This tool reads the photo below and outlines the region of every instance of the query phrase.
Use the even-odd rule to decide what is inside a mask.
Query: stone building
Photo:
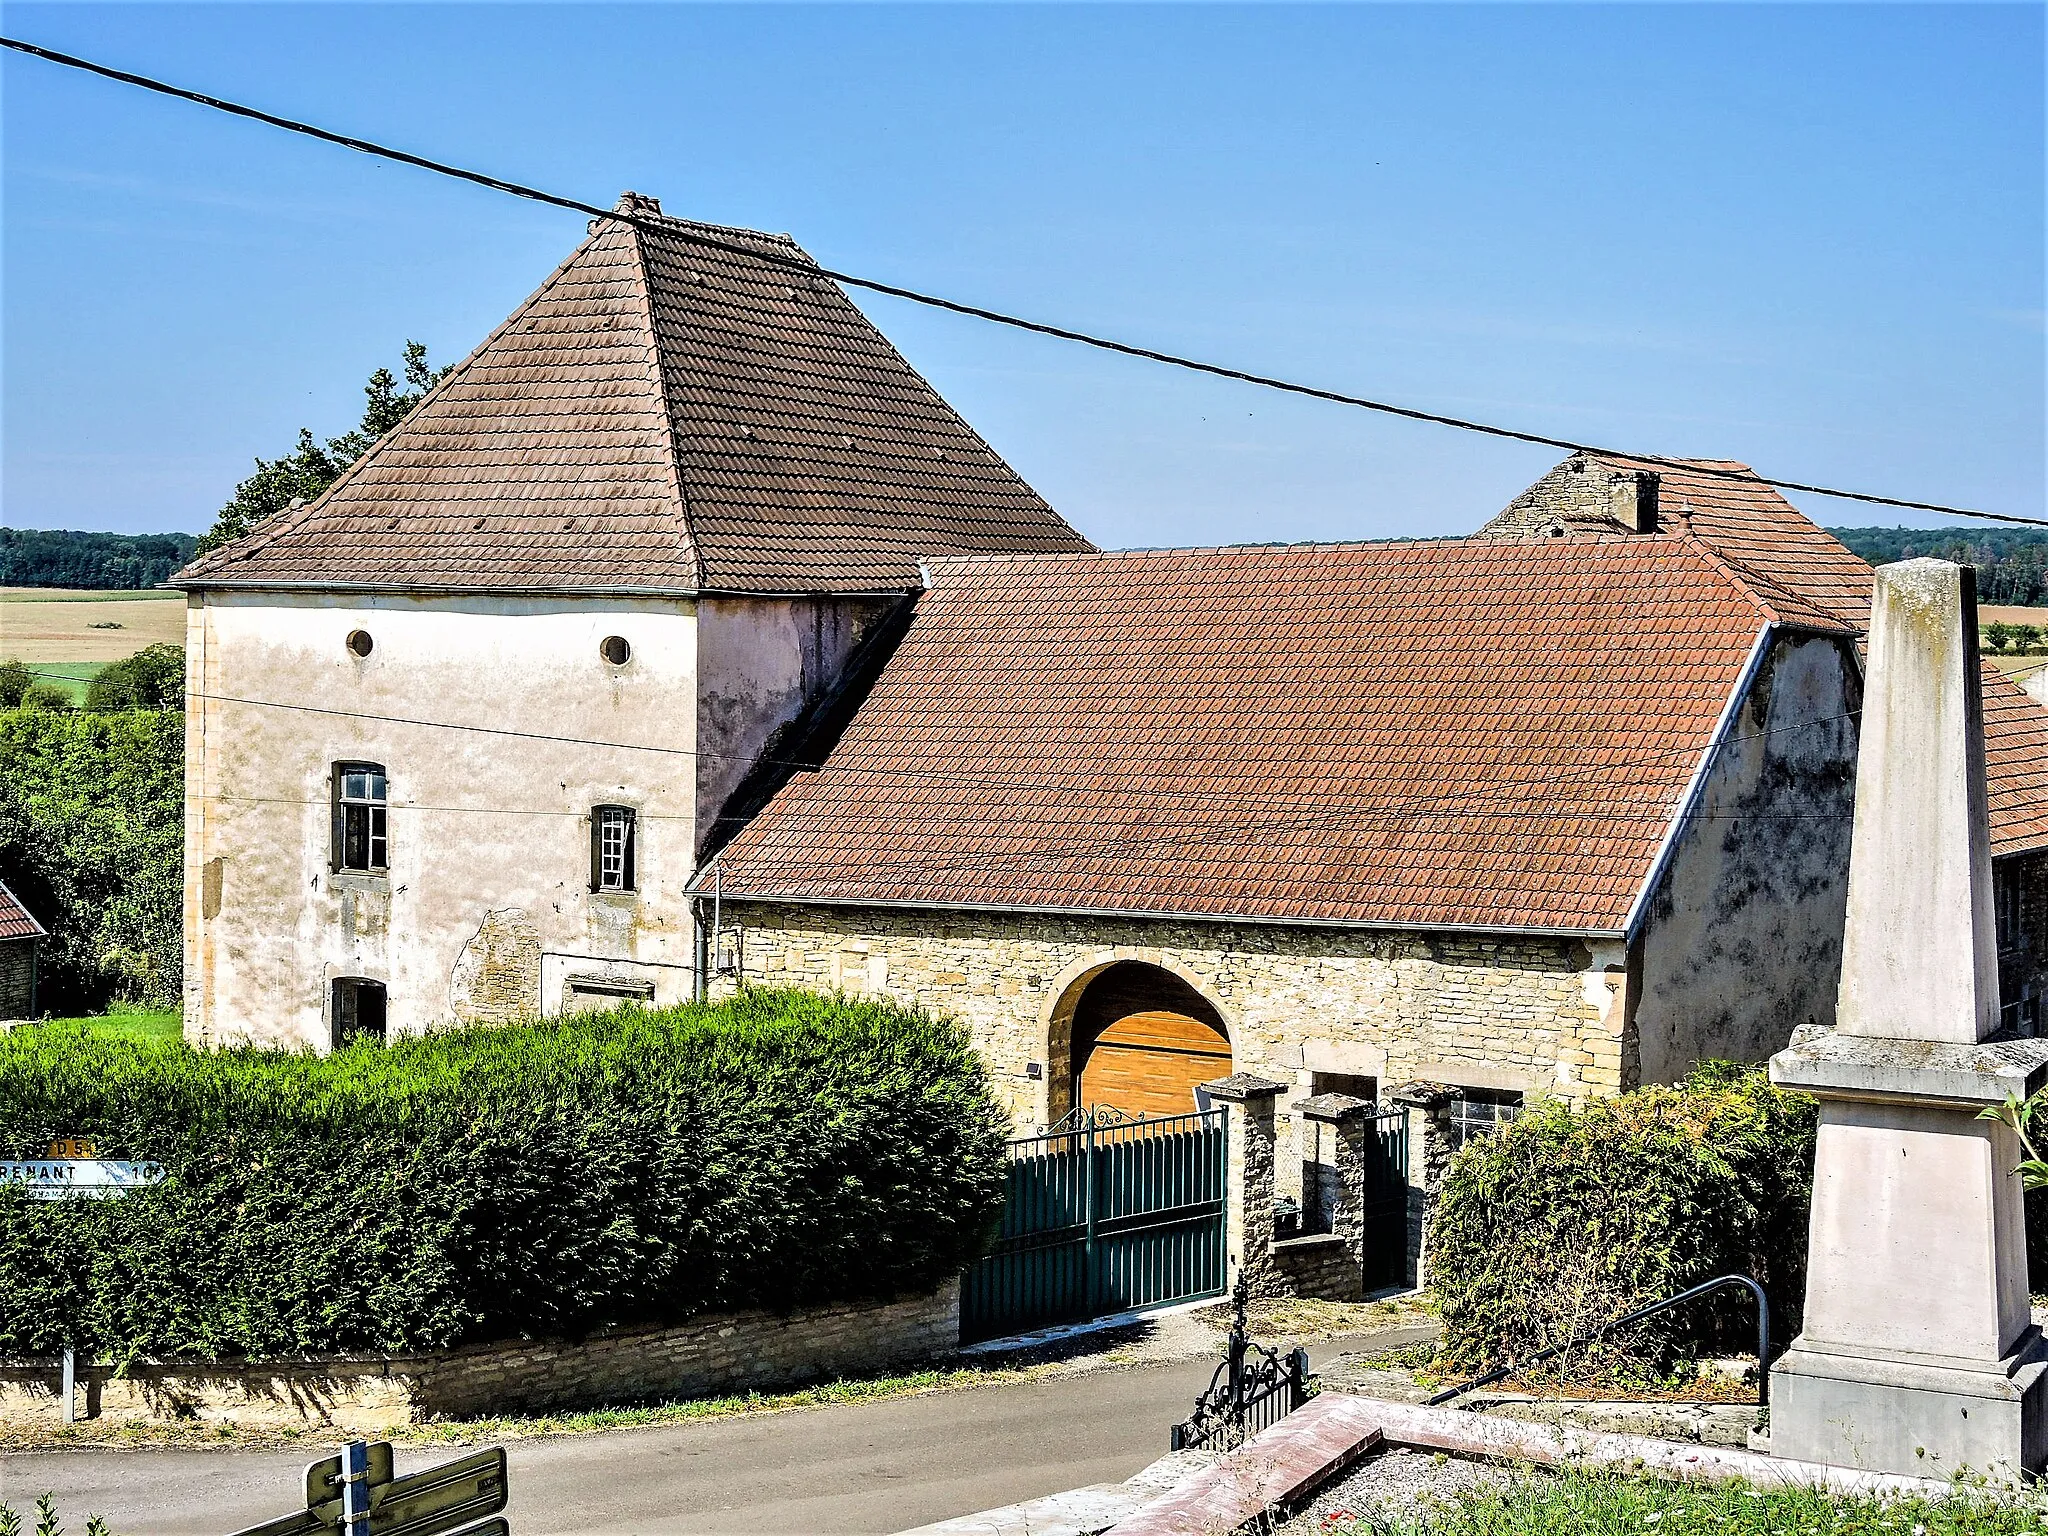
[[[830,685],[863,635],[917,583],[920,559],[989,551],[1061,552],[1089,548],[937,395],[789,238],[661,218],[656,202],[628,193],[619,207],[638,222],[606,220],[523,305],[327,492],[193,563],[173,580],[187,592],[186,1031],[197,1040],[311,1045],[645,998],[666,1004],[690,996],[698,962],[687,886],[714,815],[789,720]]]
[[[1469,540],[938,560],[893,653],[850,687],[862,702],[798,724],[787,758],[814,767],[765,773],[698,891],[718,890],[726,980],[838,987],[916,1000],[967,1019],[1019,1126],[1054,1123],[1079,1101],[1150,1113],[1193,1105],[1196,1085],[1237,1070],[1281,1081],[1280,1135],[1301,1101],[1332,1092],[1370,1098],[1421,1081],[1452,1142],[1482,1132],[1537,1094],[1577,1099],[1678,1078],[1703,1058],[1755,1060],[1832,1021],[1839,962],[1870,569],[1737,465],[1646,466],[1571,459]],[[1986,678],[1997,850],[2021,901],[2015,938],[2036,933],[2042,888],[2020,879],[2048,843],[2048,715],[1994,675]]]
[[[36,1010],[37,984],[37,948],[46,931],[4,884],[0,882],[0,1021],[33,1017]]]

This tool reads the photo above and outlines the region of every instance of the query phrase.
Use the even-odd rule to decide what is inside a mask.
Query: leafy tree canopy
[[[377,368],[365,385],[366,406],[361,422],[353,430],[319,443],[309,429],[301,428],[295,451],[276,460],[256,459],[256,472],[238,485],[233,497],[222,509],[212,529],[199,542],[196,553],[201,554],[244,535],[297,500],[311,501],[333,483],[349,466],[410,413],[427,391],[450,370],[430,368],[425,344],[407,340],[402,365],[404,387],[389,369]]]
[[[182,646],[161,642],[103,668],[89,683],[84,704],[89,712],[104,713],[134,710],[182,710],[185,660]]]

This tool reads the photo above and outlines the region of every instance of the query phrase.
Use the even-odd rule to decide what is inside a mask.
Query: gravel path
[[[1503,1485],[1517,1478],[1547,1475],[1529,1468],[1509,1468],[1399,1447],[1373,1454],[1321,1492],[1314,1501],[1280,1528],[1290,1536],[1311,1536],[1324,1530],[1370,1533],[1393,1529],[1415,1518],[1428,1504],[1453,1498],[1457,1493],[1488,1484]]]

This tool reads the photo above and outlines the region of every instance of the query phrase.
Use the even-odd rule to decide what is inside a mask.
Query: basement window
[[[1462,1088],[1448,1107],[1450,1141],[1453,1150],[1461,1149],[1471,1142],[1493,1134],[1523,1113],[1523,1094],[1517,1091]]]
[[[364,763],[339,763],[332,772],[333,798],[332,865],[338,871],[385,873],[388,868],[387,776],[383,765]]]
[[[357,1043],[385,1044],[387,1037],[387,994],[384,984],[368,979],[342,978],[332,982],[330,1017],[332,1046],[338,1050]]]
[[[616,806],[597,806],[592,812],[591,889],[598,892],[630,892],[635,888],[636,814],[631,808]]]

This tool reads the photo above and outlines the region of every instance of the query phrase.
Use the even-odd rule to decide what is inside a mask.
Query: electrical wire
[[[1688,473],[1867,504],[2020,525],[2048,527],[2048,520],[1823,486],[1666,456],[1619,450],[1410,407],[1199,360],[958,301],[687,230],[674,221],[606,208],[323,128],[2,35],[0,47],[103,78],[541,204],[621,223],[657,235],[939,310],[1128,357],[1299,396],[1492,437],[1580,453],[1684,469]]]

